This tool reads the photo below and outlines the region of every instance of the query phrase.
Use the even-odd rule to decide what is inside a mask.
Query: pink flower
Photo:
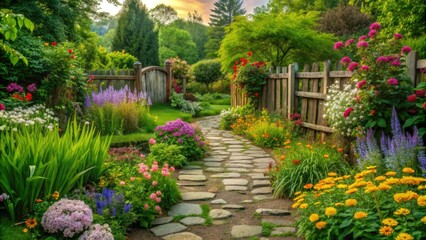
[[[161,198],[159,197],[154,200],[158,203],[162,202],[161,201]]]
[[[6,110],[6,109],[5,105],[4,105],[0,103],[0,111],[2,111]]]
[[[149,209],[149,205],[148,204],[144,204],[144,209],[147,210]]]
[[[344,57],[339,61],[344,65],[347,65],[348,64],[352,61],[349,57],[346,56]]]
[[[152,138],[149,140],[149,144],[153,145],[156,144],[156,140]]]
[[[169,167],[168,163],[165,163],[164,166],[164,168],[168,168]]]
[[[364,41],[361,41],[357,43],[357,47],[359,48],[363,47],[361,48],[367,48],[368,47],[368,43]]]
[[[337,50],[343,47],[344,45],[340,40],[338,43],[337,41],[334,45],[334,50]]]
[[[367,83],[366,80],[363,80],[357,83],[357,88],[360,89],[361,89],[361,87]]]
[[[151,179],[151,175],[147,172],[144,172],[143,174],[145,178],[145,179],[150,180]]]
[[[426,93],[426,91],[421,89],[417,90],[415,90],[415,93],[417,97],[424,97]]]
[[[393,66],[401,66],[401,62],[400,61],[396,59],[397,60],[392,61],[391,64]]]
[[[140,154],[140,158],[145,158],[145,155],[144,154]]]
[[[122,186],[126,185],[125,184],[125,182],[124,181],[120,181],[119,185],[120,184]]]
[[[407,46],[403,46],[405,47],[402,47],[401,52],[404,54],[406,54],[412,51],[411,47]]]
[[[161,191],[156,191],[156,193],[154,193],[158,196],[161,196],[162,195]]]
[[[393,38],[399,40],[403,38],[403,36],[401,34],[397,33],[396,32],[393,36]]]
[[[130,181],[135,181],[137,179],[134,177],[130,177]]]
[[[345,118],[349,116],[350,114],[354,109],[353,107],[348,107],[350,108],[346,109],[344,113],[343,114],[343,115]]]
[[[359,37],[359,41],[363,41],[363,40],[367,39],[367,36],[363,35]]]
[[[170,175],[170,171],[169,173],[168,169],[164,169],[163,167],[162,171],[162,175],[165,177]]]
[[[379,23],[377,22],[375,22],[370,25],[370,30],[380,30],[381,27]]]
[[[352,72],[352,71],[356,70],[354,69],[360,65],[356,62],[351,62],[348,67],[348,70]]]
[[[351,39],[347,40],[345,44],[345,46],[349,46],[351,44],[355,41],[352,37]]]
[[[150,195],[150,199],[153,200],[155,200],[157,197],[155,193],[151,193]]]
[[[426,109],[426,102],[424,102],[422,106],[422,108]]]
[[[371,68],[370,67],[366,65],[362,65],[361,68],[362,70],[367,71]]]
[[[159,168],[158,165],[154,165],[156,164],[152,165],[151,170],[151,172],[154,172],[158,171]]]
[[[370,30],[368,34],[368,35],[370,38],[374,38],[377,33],[377,31],[375,30]]]
[[[391,78],[387,80],[387,82],[389,85],[393,85],[394,86],[398,85],[398,80],[394,78]]]
[[[376,63],[378,63],[387,62],[388,60],[388,58],[384,56],[380,56],[376,59]]]
[[[170,171],[173,172],[175,171],[175,169],[172,165],[172,167],[170,167]]]
[[[161,207],[157,205],[156,204],[155,209],[157,212],[161,212]]]
[[[407,98],[408,101],[411,102],[415,102],[417,98],[416,94],[411,94],[413,95],[409,95]]]
[[[149,167],[146,165],[142,163],[140,164],[139,165],[139,172],[142,173],[143,173],[149,170]]]

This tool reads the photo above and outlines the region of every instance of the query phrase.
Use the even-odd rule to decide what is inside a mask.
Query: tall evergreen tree
[[[148,11],[145,5],[139,0],[125,0],[119,14],[118,21],[118,25],[116,30],[116,34],[113,40],[112,46],[112,50],[120,51],[124,50],[137,58],[141,62],[143,66],[159,65],[159,58],[158,33],[154,31],[154,23],[149,18]]]
[[[225,37],[225,27],[231,24],[235,16],[244,15],[246,11],[242,6],[243,0],[219,0],[214,3],[214,9],[211,9],[210,20],[210,28],[208,32],[209,39],[205,46],[206,56],[209,58],[214,58],[218,57],[217,52],[219,49],[221,40]]]

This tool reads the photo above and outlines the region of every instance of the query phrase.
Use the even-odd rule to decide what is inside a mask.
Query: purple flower
[[[6,88],[7,91],[10,92],[16,91],[20,92],[20,93],[24,91],[23,87],[15,83],[10,83]]]
[[[347,69],[352,72],[352,71],[356,70],[354,69],[360,65],[356,62],[351,62],[348,67]]]
[[[344,45],[340,40],[338,43],[337,41],[334,45],[334,50],[337,50],[343,47]]]
[[[403,38],[403,36],[401,34],[397,33],[396,32],[393,36],[393,38],[399,40]]]
[[[387,80],[388,85],[390,85],[394,86],[398,85],[398,80],[394,78],[391,78]]]
[[[35,92],[37,90],[36,85],[34,82],[33,84],[31,84],[27,86],[27,90],[30,92]]]
[[[401,66],[401,62],[400,61],[396,59],[397,60],[392,61],[391,64],[393,66]]]
[[[362,65],[361,68],[362,70],[367,71],[371,68],[370,67],[366,65]]]
[[[363,40],[367,39],[367,36],[363,35],[361,36],[360,36],[358,40],[361,41],[365,41]]]
[[[388,58],[384,56],[380,56],[376,59],[376,63],[378,63],[387,62],[388,60]]]
[[[114,240],[114,237],[108,224],[101,225],[99,224],[95,224],[91,226],[89,230],[85,231],[79,238],[79,240]]]
[[[352,62],[352,61],[349,57],[345,56],[339,61],[344,65],[346,65]]]
[[[412,51],[411,47],[407,46],[403,46],[405,47],[402,47],[401,52],[404,54],[406,54]]]
[[[381,27],[379,23],[377,22],[375,22],[370,25],[370,30],[380,30]]]
[[[178,141],[178,143],[182,143],[183,142],[182,139],[179,138]]]
[[[374,30],[370,30],[368,34],[368,35],[370,38],[374,38],[377,33],[377,31],[373,29]]]
[[[349,46],[351,44],[355,41],[352,37],[351,39],[347,40],[345,44],[345,46]]]
[[[368,43],[364,41],[361,41],[357,43],[357,47],[360,48],[367,48],[368,47]]]

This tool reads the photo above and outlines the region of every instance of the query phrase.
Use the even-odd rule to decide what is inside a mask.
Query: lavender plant
[[[83,201],[77,200],[62,199],[55,203],[47,209],[42,218],[42,222],[41,223],[43,227],[48,233],[57,234],[61,234],[65,237],[71,238],[80,233],[91,226],[93,220],[92,211]]]
[[[88,95],[86,96],[85,105],[87,108],[94,104],[99,106],[103,106],[106,102],[117,105],[123,102],[138,102],[144,104],[151,105],[151,99],[147,96],[146,92],[140,92],[132,91],[127,85],[124,87],[116,91],[112,85],[104,90],[100,87],[99,92],[92,92],[91,97]]]
[[[101,225],[99,224],[95,224],[91,226],[89,230],[85,231],[79,238],[79,240],[114,240],[114,237],[108,224]]]

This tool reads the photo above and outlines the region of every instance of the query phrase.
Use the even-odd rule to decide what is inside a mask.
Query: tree
[[[191,64],[197,60],[197,49],[195,44],[192,40],[188,32],[174,27],[166,26],[168,27],[163,27],[160,31],[159,37],[160,49],[160,60],[162,63],[166,60],[173,57],[178,57],[186,61]]]
[[[285,12],[289,13],[292,12],[297,13],[297,12],[320,11],[325,11],[336,7],[340,5],[346,5],[349,0],[270,0],[267,6],[271,13],[276,13]]]
[[[225,34],[224,28],[233,22],[234,17],[246,14],[246,10],[242,8],[242,0],[219,0],[214,3],[214,9],[211,9],[210,20],[210,28],[208,32],[208,41],[205,46],[206,56],[209,58],[217,58],[217,51],[219,50],[220,44]]]
[[[173,22],[178,18],[177,13],[177,12],[173,7],[165,5],[166,4],[160,4],[155,7],[149,11],[150,16],[151,18],[158,26],[160,28]]]
[[[361,12],[357,7],[353,6],[342,6],[326,11],[319,20],[319,30],[323,32],[330,33],[337,35],[346,35],[346,36],[354,34],[366,28],[370,25],[371,21],[370,17],[366,14]]]
[[[253,16],[252,20],[242,16],[237,18],[227,29],[227,34],[222,42],[219,52],[223,71],[228,71],[232,69],[232,65],[238,60],[246,56],[247,52],[253,51],[253,60],[259,60],[271,62],[275,66],[284,66],[293,62],[305,63],[315,61],[323,61],[333,56],[333,52],[329,51],[332,49],[334,41],[332,35],[317,32],[314,29],[316,17],[313,15],[289,14],[282,13],[278,14],[260,14]]]
[[[221,64],[219,59],[208,59],[206,60],[202,60],[196,63],[192,66],[192,71],[194,75],[195,79],[195,81],[200,83],[204,83],[208,89],[210,84],[215,82],[221,78],[223,76],[221,70]]]
[[[124,50],[137,58],[141,62],[143,66],[159,65],[158,42],[158,34],[154,30],[154,23],[149,18],[146,6],[139,0],[126,0],[123,4],[122,8],[119,13],[118,24],[112,45],[112,51],[120,51]]]

